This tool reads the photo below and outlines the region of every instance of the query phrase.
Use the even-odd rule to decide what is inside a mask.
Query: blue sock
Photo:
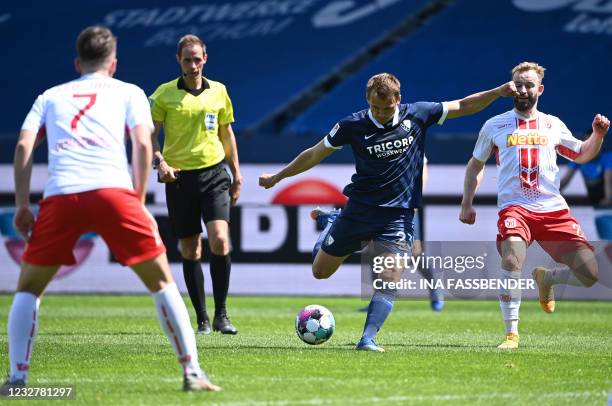
[[[368,340],[373,339],[384,323],[387,317],[393,308],[396,292],[388,290],[376,291],[373,296],[369,305],[368,311],[363,333],[361,338]]]
[[[313,261],[320,249],[323,243],[329,234],[329,232],[332,226],[333,222],[332,220],[332,222],[328,222],[323,230],[320,234],[313,248],[312,255]]]

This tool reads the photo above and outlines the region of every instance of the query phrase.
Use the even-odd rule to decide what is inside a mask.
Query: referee
[[[174,234],[179,240],[179,246],[182,258],[184,279],[197,317],[198,333],[210,334],[211,328],[205,305],[204,277],[201,265],[201,218],[205,224],[211,251],[210,269],[215,306],[215,313],[212,328],[224,334],[236,334],[237,330],[227,316],[226,304],[231,268],[229,232],[229,210],[239,197],[242,182],[235,138],[231,125],[234,120],[232,104],[224,85],[203,77],[203,68],[207,60],[206,46],[196,35],[186,35],[179,40],[177,48],[177,60],[182,72],[181,77],[159,86],[150,98],[152,115],[155,127],[153,135],[154,164],[161,182],[165,183],[168,213]],[[163,154],[160,150],[158,139],[162,126],[165,134]],[[225,168],[224,160],[233,174],[231,179]]]

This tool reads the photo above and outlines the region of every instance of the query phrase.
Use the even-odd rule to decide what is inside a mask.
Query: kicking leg
[[[337,256],[331,255],[320,248],[324,245],[331,246],[334,242],[330,234],[334,222],[340,214],[341,210],[334,210],[326,212],[318,208],[311,211],[310,215],[312,219],[316,221],[319,228],[324,228],[316,242],[312,253],[313,257],[312,274],[317,279],[326,279],[333,275],[348,256],[348,255]]]
[[[322,230],[314,246],[312,253],[313,260],[315,259],[323,243],[328,236],[331,229],[332,225],[336,218],[340,215],[341,211],[340,209],[337,209],[329,211],[324,211],[320,208],[316,208],[309,213],[311,218],[316,221],[317,226]]]
[[[317,279],[326,279],[333,275],[349,255],[340,257],[329,255],[323,250],[319,250],[317,254],[313,263],[312,268],[313,276]]]

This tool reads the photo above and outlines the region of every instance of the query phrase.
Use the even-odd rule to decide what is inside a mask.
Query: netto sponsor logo
[[[522,135],[514,133],[507,136],[507,145],[508,147],[528,145],[547,145],[549,141],[548,137],[546,136],[535,133],[531,133],[526,135]]]

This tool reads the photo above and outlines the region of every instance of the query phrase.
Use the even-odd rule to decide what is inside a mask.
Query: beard
[[[536,105],[538,98],[537,94],[536,96],[529,96],[528,98],[524,99],[523,99],[516,97],[513,99],[516,110],[520,112],[527,112],[533,108]]]

